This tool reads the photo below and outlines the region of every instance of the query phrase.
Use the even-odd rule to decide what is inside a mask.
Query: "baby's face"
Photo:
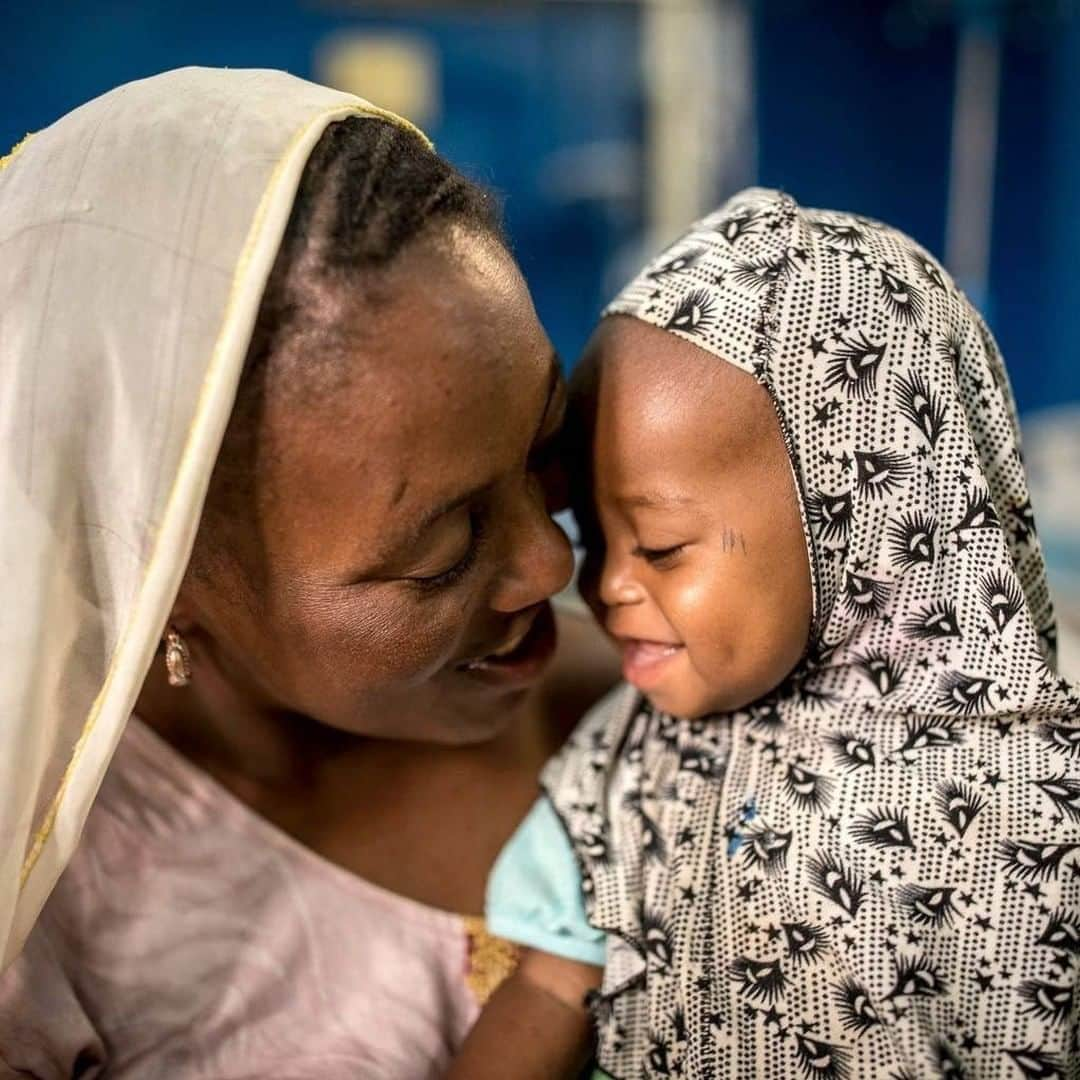
[[[776,415],[767,392],[747,374],[667,332],[626,316],[602,321],[574,378],[571,441],[591,466],[573,495],[587,553],[581,588],[599,621],[621,649],[624,677],[647,694],[658,709],[688,717],[741,708],[774,689],[798,662],[807,642],[812,603],[808,561],[792,474]]]

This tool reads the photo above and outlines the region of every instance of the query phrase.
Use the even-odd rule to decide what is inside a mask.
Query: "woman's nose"
[[[573,574],[573,555],[568,537],[546,512],[544,493],[537,483],[536,489],[529,497],[511,537],[506,569],[491,605],[497,610],[508,612],[518,611],[548,599],[568,584]]]

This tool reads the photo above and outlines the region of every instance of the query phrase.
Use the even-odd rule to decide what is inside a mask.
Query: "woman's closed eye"
[[[463,580],[475,565],[485,537],[485,522],[482,514],[475,512],[470,514],[470,534],[468,546],[460,557],[447,567],[433,574],[416,574],[406,576],[402,579],[421,591],[434,591],[450,587]]]

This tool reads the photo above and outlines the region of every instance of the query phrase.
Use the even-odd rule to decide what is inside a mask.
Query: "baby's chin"
[[[722,702],[715,698],[708,698],[677,691],[665,692],[659,688],[645,692],[645,697],[656,710],[675,716],[692,720],[732,710],[723,706]]]
[[[691,720],[735,712],[752,706],[761,697],[735,692],[708,692],[687,687],[677,687],[669,689],[662,687],[654,687],[642,692],[653,707],[660,712]]]

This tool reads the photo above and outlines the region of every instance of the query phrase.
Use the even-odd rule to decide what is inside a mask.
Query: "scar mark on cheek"
[[[732,552],[740,552],[745,556],[748,552],[744,532],[731,528],[725,528],[722,534],[721,541],[722,549],[725,553]]]

